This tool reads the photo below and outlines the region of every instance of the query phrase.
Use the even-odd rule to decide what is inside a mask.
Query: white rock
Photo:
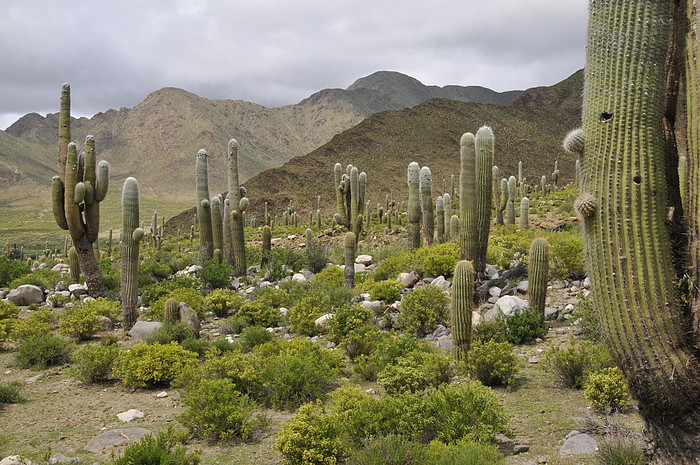
[[[489,295],[493,297],[500,297],[502,290],[497,286],[493,286],[489,288]]]
[[[69,271],[69,267],[67,264],[63,263],[58,263],[51,269],[52,271],[67,272]]]
[[[74,296],[79,297],[79,296],[87,294],[87,290],[85,286],[81,284],[70,284],[68,287],[69,292]]]
[[[156,398],[164,398],[168,397],[168,393],[165,391],[161,391],[163,392],[159,392],[156,396]]]
[[[30,460],[19,455],[11,455],[13,456],[8,456],[0,460],[0,465],[33,465]]]
[[[411,287],[418,282],[419,279],[415,272],[411,271],[413,272],[407,273],[402,273],[398,275],[398,280],[403,282],[406,286],[407,287]]]
[[[292,277],[292,281],[295,282],[303,283],[307,282],[307,278],[301,273],[295,273]]]
[[[451,284],[443,277],[445,276],[438,276],[438,277],[434,279],[431,283],[431,285],[433,285],[443,290],[444,291],[448,290],[451,286]]]
[[[123,422],[129,422],[133,420],[143,418],[145,414],[141,411],[136,409],[131,409],[127,411],[117,414],[117,417]]]
[[[358,255],[355,260],[355,263],[360,264],[367,266],[371,265],[373,262],[373,258],[371,255],[361,254],[363,255]]]
[[[21,285],[16,288],[11,290],[7,296],[7,300],[17,306],[26,306],[35,303],[42,303],[44,300],[44,293],[39,286],[26,284],[28,285]]]
[[[314,321],[314,323],[316,327],[319,331],[322,331],[326,329],[327,322],[332,318],[334,317],[334,313],[328,313],[321,316]]]
[[[494,305],[494,309],[500,310],[504,316],[508,317],[521,312],[529,304],[524,300],[515,296],[504,296],[499,298]]]
[[[559,452],[559,456],[588,455],[596,454],[597,446],[597,440],[586,434],[578,434],[568,438],[561,447]]]
[[[377,300],[375,301],[364,301],[360,302],[360,305],[376,313],[384,306],[383,302]]]
[[[137,321],[128,333],[128,335],[136,339],[145,340],[152,336],[154,332],[162,326],[162,322],[157,322]]]

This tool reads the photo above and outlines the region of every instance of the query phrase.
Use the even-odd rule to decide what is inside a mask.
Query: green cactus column
[[[354,274],[355,276],[354,268],[356,248],[356,239],[355,234],[351,232],[347,232],[344,239],[344,263],[345,261],[344,278],[345,286],[350,289],[354,288]]]
[[[498,166],[494,165],[492,168],[492,205],[495,210],[496,216],[496,225],[502,225],[503,223],[502,209],[500,208],[501,192],[500,188],[501,182],[500,170]]]
[[[461,259],[474,260],[478,253],[478,238],[477,229],[478,219],[475,199],[476,195],[476,155],[475,140],[473,134],[466,133],[461,136],[460,145],[460,226],[459,231],[461,254]]]
[[[214,251],[219,250],[219,255],[222,255],[223,248],[223,221],[221,200],[221,196],[214,196],[211,201],[211,221],[212,229],[213,247]]]
[[[520,208],[519,227],[525,230],[529,229],[529,197],[523,197],[520,204]]]
[[[268,264],[270,258],[271,252],[271,228],[267,225],[263,227],[262,234],[262,249],[261,266],[264,267]]]
[[[408,165],[407,176],[407,181],[409,193],[408,198],[408,248],[420,248],[422,244],[421,239],[421,230],[420,225],[421,219],[420,196],[420,168],[417,162],[412,162]]]
[[[512,200],[508,200],[506,206],[505,225],[511,225],[515,224],[515,210],[514,203]]]
[[[68,252],[69,272],[70,279],[71,283],[80,283],[80,269],[77,252],[74,247],[70,247]]]
[[[165,302],[164,307],[163,320],[163,324],[167,325],[170,324],[175,324],[180,321],[180,317],[179,304],[177,300],[173,298],[168,298]]]
[[[138,181],[134,178],[130,177],[125,180],[122,192],[122,230],[120,239],[121,255],[121,281],[120,296],[122,311],[123,327],[127,332],[135,323],[138,317],[136,307],[138,295],[138,278],[139,244],[144,236],[144,230],[139,227],[139,202],[140,198]]]
[[[444,241],[445,235],[445,213],[443,197],[439,195],[436,200],[435,207],[436,214],[437,238],[438,242]]]
[[[494,135],[492,129],[487,126],[482,126],[477,132],[475,136],[476,164],[475,174],[476,180],[477,252],[473,265],[478,276],[482,276],[485,271],[488,240],[491,222],[492,198],[492,171],[494,160]]]
[[[203,263],[213,257],[213,236],[210,209],[208,178],[208,154],[206,150],[200,149],[196,156],[195,173],[197,217],[199,222],[200,240],[200,259]],[[207,208],[206,212],[203,210]]]
[[[652,464],[698,463],[700,444],[700,368],[698,361],[697,340],[688,329],[689,310],[679,297],[679,277],[684,272],[675,267],[674,256],[681,263],[683,234],[677,235],[678,188],[673,141],[665,138],[675,107],[674,88],[666,85],[677,83],[676,73],[673,69],[676,27],[684,27],[674,9],[680,3],[645,0],[633,1],[590,1],[589,6],[588,51],[585,72],[583,126],[585,141],[583,161],[585,177],[582,192],[592,198],[584,220],[584,250],[592,288],[594,307],[599,317],[605,341],[615,361],[625,373],[646,423],[646,434],[654,451]],[[685,86],[698,90],[697,76]],[[696,16],[698,4],[694,1],[688,14]],[[697,102],[689,113],[697,111]],[[696,47],[697,39],[689,46]]]
[[[441,197],[443,198],[444,216],[444,235],[443,240],[451,240],[451,230],[450,225],[452,213],[452,199],[450,194],[446,193]]]
[[[452,284],[451,299],[451,327],[453,342],[453,354],[457,360],[465,360],[471,344],[472,322],[472,313],[474,305],[474,288],[475,284],[474,271],[471,262],[464,260],[460,260],[455,267]]]
[[[239,143],[234,139],[230,139],[228,146],[228,193],[231,211],[230,215],[232,246],[234,258],[234,270],[235,276],[244,276],[247,270],[247,266],[245,250],[244,227],[244,219],[243,215],[249,205],[249,201],[244,188],[240,186],[238,168],[238,155]]]
[[[434,235],[434,218],[432,198],[432,175],[429,167],[425,166],[420,169],[419,177],[422,217],[422,235],[425,242],[428,246],[432,244]]]
[[[529,306],[537,309],[542,321],[544,321],[544,317],[549,267],[549,243],[543,238],[535,238],[532,242],[529,250],[528,263],[528,302]]]

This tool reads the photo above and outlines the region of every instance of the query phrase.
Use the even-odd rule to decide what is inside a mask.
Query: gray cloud
[[[31,112],[57,112],[60,83],[72,83],[74,115],[89,115],[112,108],[133,107],[149,93],[165,86],[180,87],[209,98],[244,99],[272,107],[294,103],[323,88],[346,87],[358,78],[379,70],[393,70],[406,73],[430,85],[482,85],[499,91],[554,84],[583,66],[586,14],[586,3],[554,0],[435,0],[429,2],[414,0],[259,0],[255,2],[236,0],[125,0],[118,2],[55,0],[4,0],[0,5],[0,42],[3,46],[3,65],[0,70],[0,128],[4,128],[21,115]]]

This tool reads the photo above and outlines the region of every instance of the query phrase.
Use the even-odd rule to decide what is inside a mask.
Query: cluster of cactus
[[[477,131],[476,137],[470,133],[465,133],[460,141],[460,236],[461,258],[473,261],[477,274],[481,274],[485,271],[487,246],[491,220],[492,184],[492,172],[494,156],[494,135],[490,127],[484,126]]]
[[[78,153],[75,143],[71,142],[70,119],[70,86],[63,83],[60,101],[59,124],[58,176],[52,179],[52,207],[55,220],[59,227],[69,231],[73,245],[76,249],[89,294],[94,297],[104,295],[104,285],[92,245],[97,239],[99,231],[100,210],[99,206],[107,193],[109,181],[109,166],[106,161],[96,162],[94,136],[86,136],[84,152]]]
[[[359,240],[363,225],[363,217],[366,213],[365,209],[366,205],[365,201],[367,177],[366,172],[361,172],[355,167],[348,164],[344,174],[341,163],[336,163],[334,167],[334,172],[337,212],[334,216],[336,223],[345,227],[350,231],[354,232],[357,240]]]
[[[129,176],[124,183],[122,193],[122,230],[120,239],[121,253],[121,280],[120,297],[122,309],[123,326],[127,331],[135,324],[137,317],[136,307],[138,295],[138,279],[139,245],[144,236],[144,231],[139,225],[139,205],[140,201],[139,184],[135,178]]]

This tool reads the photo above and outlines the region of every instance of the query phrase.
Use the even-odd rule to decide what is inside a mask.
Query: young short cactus
[[[443,197],[441,196],[436,198],[435,208],[437,216],[436,218],[437,234],[437,238],[438,242],[442,242],[444,240],[445,232],[445,213]]]
[[[206,150],[202,149],[196,154],[195,173],[197,216],[199,221],[200,241],[200,260],[204,262],[212,258],[213,254],[213,236],[211,220],[208,180],[208,154]]]
[[[344,260],[345,264],[344,277],[345,286],[350,289],[354,288],[354,267],[356,248],[356,238],[354,232],[347,232],[344,239]]]
[[[422,244],[421,237],[421,230],[420,226],[421,220],[420,195],[420,168],[417,162],[412,162],[408,165],[407,176],[407,181],[409,193],[408,198],[408,248],[420,248]]]
[[[508,200],[506,208],[506,212],[505,223],[507,225],[514,225],[515,223],[515,210],[514,203],[512,200]]]
[[[422,217],[422,235],[424,240],[427,245],[432,245],[434,234],[434,220],[432,194],[432,176],[430,168],[426,166],[423,166],[420,171],[419,177]]]
[[[122,231],[120,240],[121,252],[121,282],[120,297],[122,308],[123,327],[128,330],[135,324],[137,317],[136,305],[138,294],[138,279],[139,245],[144,236],[144,230],[139,227],[139,186],[136,178],[130,177],[125,180],[122,192]]]
[[[453,340],[453,352],[455,357],[458,361],[465,360],[471,344],[472,322],[472,313],[474,306],[474,270],[470,261],[460,260],[455,267],[451,295],[452,302],[451,317],[451,325]]]
[[[163,324],[167,325],[170,324],[174,324],[180,321],[180,315],[179,304],[177,300],[173,298],[168,298],[165,302],[164,307],[163,320]]]
[[[70,247],[68,252],[68,256],[70,279],[71,283],[79,283],[80,279],[80,269],[77,252],[74,247]]]
[[[523,197],[520,204],[520,208],[519,227],[526,230],[529,229],[529,197]]]
[[[528,305],[537,309],[542,321],[544,321],[544,316],[546,295],[549,269],[549,244],[544,238],[535,238],[532,242],[530,247],[528,259]]]

